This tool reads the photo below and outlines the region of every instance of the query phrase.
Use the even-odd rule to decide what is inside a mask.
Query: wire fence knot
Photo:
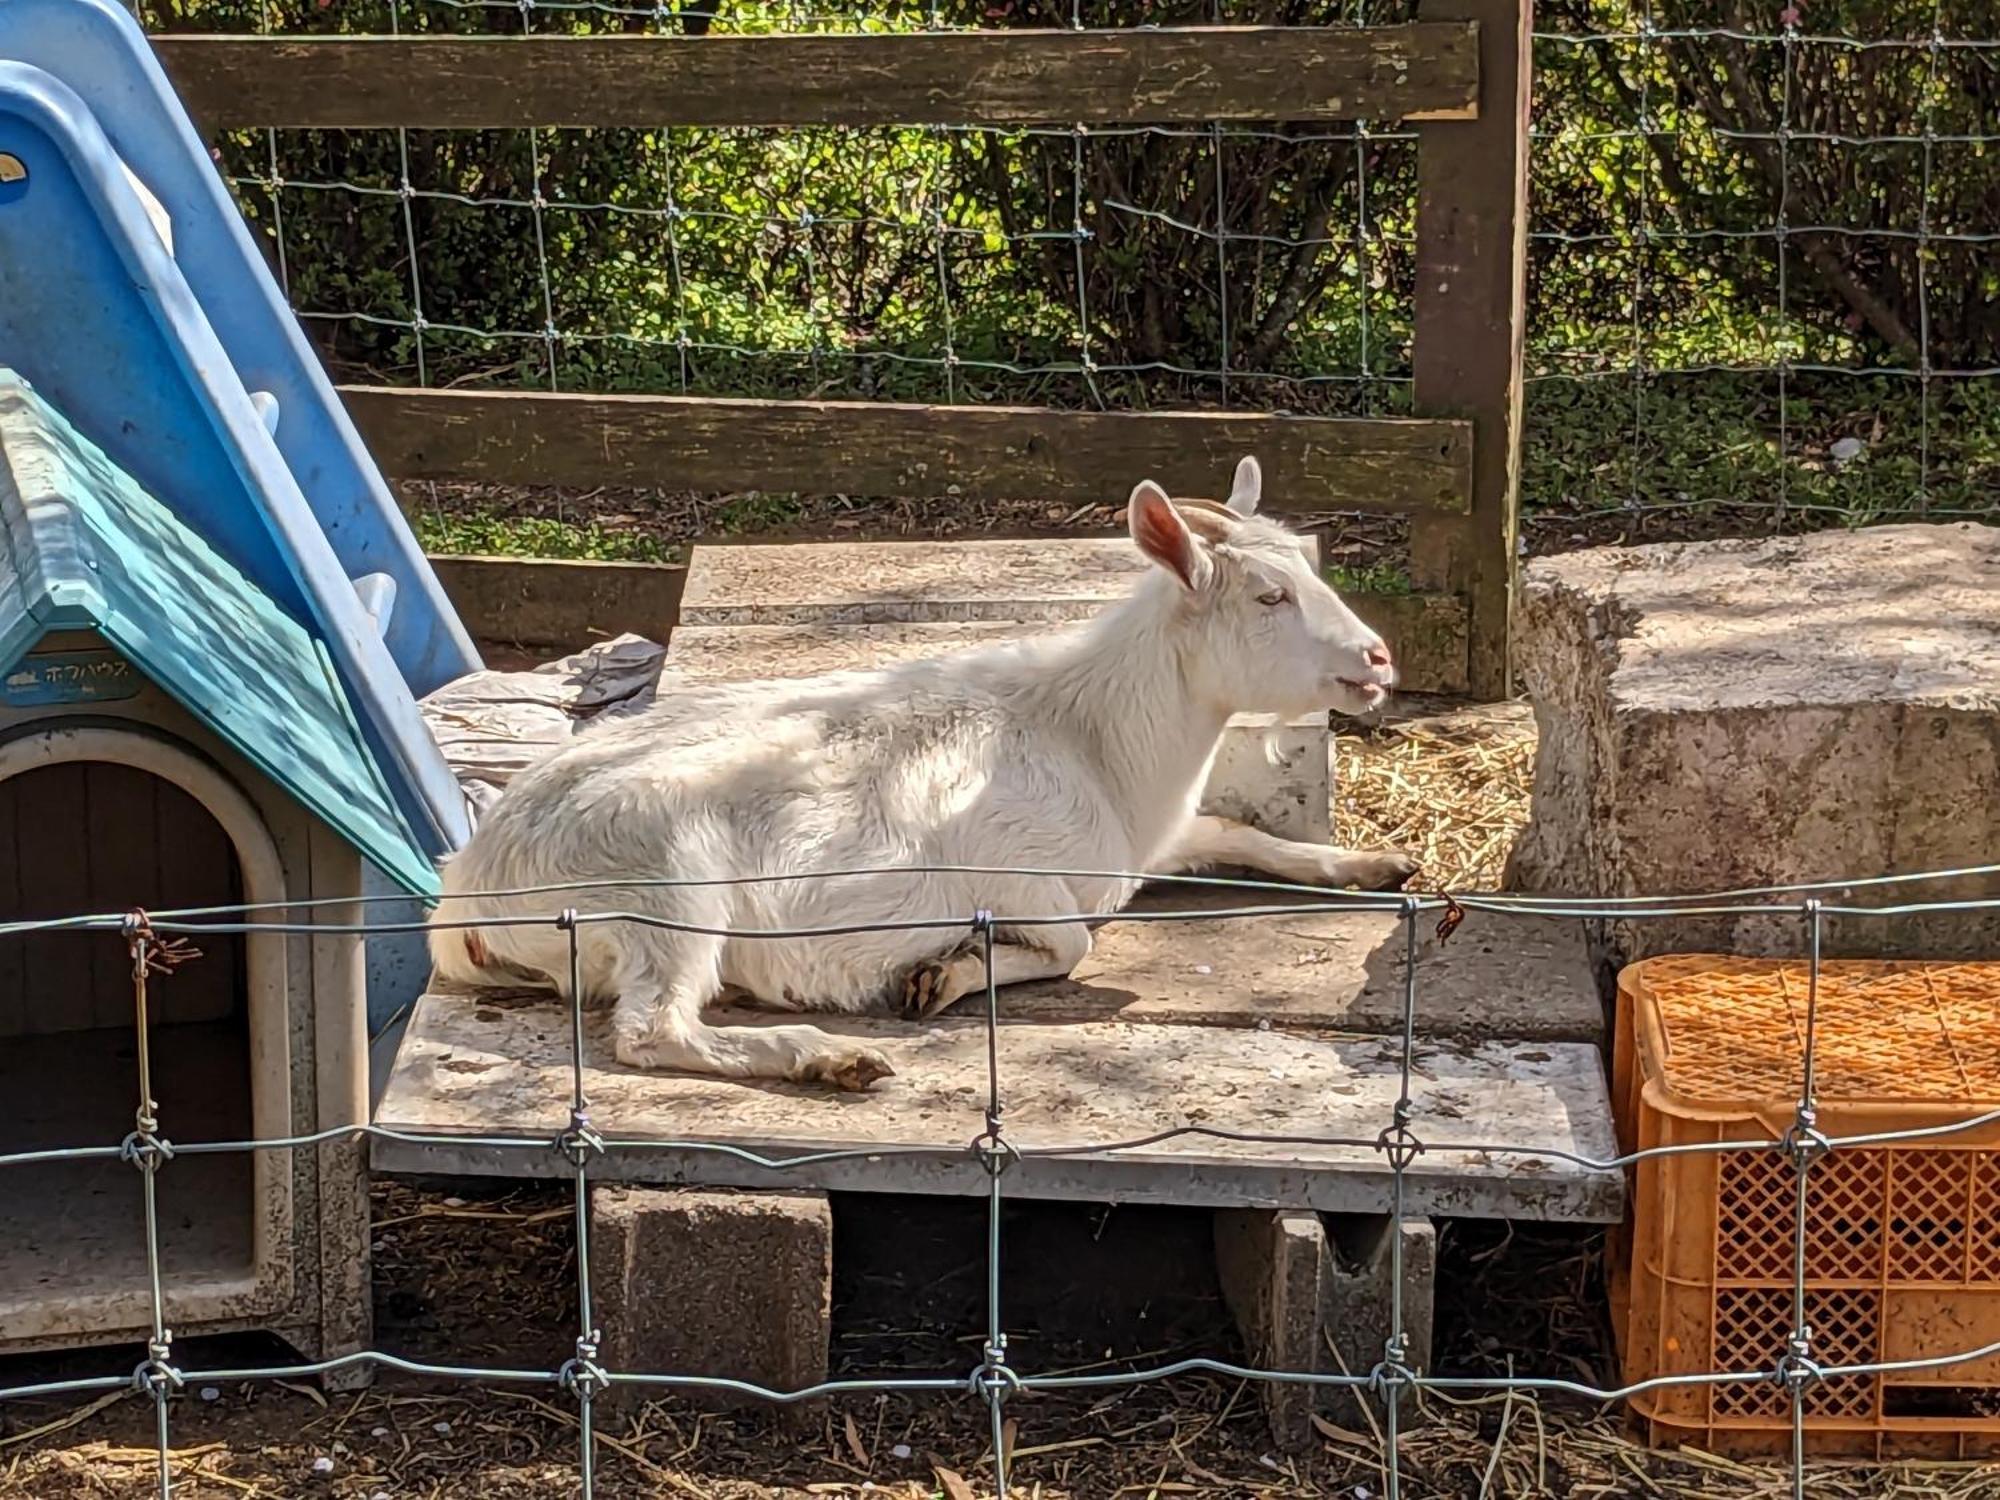
[[[170,1362],[170,1334],[165,1341],[149,1342],[147,1359],[134,1368],[130,1387],[138,1393],[155,1395],[180,1389],[185,1384],[184,1377]]]
[[[557,1373],[560,1387],[581,1401],[586,1401],[610,1386],[610,1377],[597,1362],[602,1331],[593,1327],[588,1334],[577,1337],[575,1355],[561,1366]]]
[[[984,1345],[981,1365],[974,1369],[968,1380],[968,1389],[973,1395],[989,1401],[997,1401],[1022,1389],[1021,1377],[1006,1364],[1006,1335],[1002,1333]]]
[[[119,1152],[121,1160],[145,1170],[150,1170],[173,1159],[175,1152],[171,1142],[154,1134],[151,1128],[154,1122],[145,1120],[140,1128],[128,1134],[120,1144]]]
[[[1786,1352],[1779,1358],[1772,1377],[1796,1395],[1810,1386],[1827,1378],[1824,1367],[1812,1358],[1810,1353],[1812,1332],[1810,1327],[1801,1326],[1787,1338]]]
[[[1409,1128],[1404,1110],[1399,1107],[1397,1121],[1380,1132],[1375,1143],[1376,1149],[1386,1156],[1393,1171],[1400,1173],[1407,1170],[1410,1165],[1427,1150],[1426,1144]]]
[[[1415,1388],[1419,1381],[1419,1375],[1401,1360],[1400,1349],[1396,1358],[1386,1358],[1371,1369],[1366,1378],[1367,1389],[1379,1397],[1393,1400],[1402,1390]]]
[[[602,1137],[591,1125],[588,1111],[572,1111],[570,1126],[555,1139],[552,1146],[575,1170],[582,1171],[591,1160],[606,1154],[606,1145]]]
[[[200,950],[184,937],[176,935],[161,936],[155,929],[147,912],[139,907],[126,914],[120,926],[132,957],[135,979],[172,972],[182,964],[202,956]]]
[[[970,1149],[990,1177],[999,1177],[1012,1165],[1022,1159],[1020,1149],[1003,1137],[999,1112],[991,1109],[987,1117],[987,1128],[971,1142]]]
[[[1815,1126],[1816,1112],[1809,1106],[1802,1106],[1793,1124],[1788,1127],[1779,1139],[1779,1147],[1791,1160],[1795,1167],[1803,1168],[1834,1149],[1832,1140]]]

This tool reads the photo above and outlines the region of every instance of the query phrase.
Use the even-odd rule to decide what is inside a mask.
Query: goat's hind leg
[[[1082,923],[1065,923],[1043,927],[1014,929],[1003,937],[996,935],[992,950],[993,983],[995,987],[1067,976],[1088,954],[1092,945],[1090,929]],[[978,936],[950,954],[915,964],[904,976],[896,999],[899,1011],[909,1020],[929,1020],[945,1011],[969,994],[984,991],[988,980],[985,941]]]
[[[612,1023],[616,1058],[628,1066],[736,1078],[830,1084],[845,1091],[861,1091],[895,1071],[884,1053],[806,1025],[713,1025],[702,1013],[721,994],[720,959],[724,938],[654,929],[625,935],[615,980],[618,996]]]

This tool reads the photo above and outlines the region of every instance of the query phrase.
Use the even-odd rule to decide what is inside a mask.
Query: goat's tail
[[[441,898],[429,917],[428,945],[435,979],[463,987],[493,987],[554,984],[553,976],[519,962],[506,949],[517,946],[506,941],[514,929],[460,925],[478,918],[500,915],[493,901],[465,894],[466,868],[463,853],[447,858],[441,865]]]

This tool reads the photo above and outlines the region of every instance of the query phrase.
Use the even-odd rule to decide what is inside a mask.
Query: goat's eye
[[[1266,606],[1276,607],[1286,602],[1290,596],[1284,588],[1276,588],[1258,596],[1258,602]]]

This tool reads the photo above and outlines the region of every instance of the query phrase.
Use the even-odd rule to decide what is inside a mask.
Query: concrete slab
[[[1068,979],[1010,987],[1001,993],[1004,1016],[1040,1022],[1131,1022],[1257,1026],[1379,1034],[1399,1033],[1403,1023],[1405,938],[1400,917],[1390,911],[1315,911],[1311,899],[1184,888],[1149,889],[1132,905],[1135,912],[1198,910],[1222,904],[1280,908],[1268,917],[1106,923],[1095,932],[1093,951]],[[1446,943],[1436,941],[1434,919],[1419,924],[1417,1022],[1420,1033],[1437,1038],[1602,1042],[1606,1023],[1578,921],[1472,912]]]
[[[1031,1198],[1382,1212],[1390,1205],[1391,1172],[1375,1144],[1398,1098],[1398,1039],[1331,1039],[1201,1026],[1005,1022],[998,1030],[998,1063],[1008,1140],[1025,1153],[1006,1167],[1006,1191]],[[587,1016],[584,1080],[596,1131],[636,1146],[607,1152],[591,1169],[600,1180],[834,1190],[975,1194],[987,1190],[987,1172],[968,1148],[984,1127],[988,1070],[986,1025],[973,1018],[918,1027],[882,1019],[818,1018],[827,1029],[866,1038],[891,1056],[899,1074],[863,1096],[629,1070],[612,1061],[606,1013]],[[1434,1146],[1409,1168],[1409,1213],[1614,1222],[1622,1213],[1622,1174],[1588,1169],[1552,1153],[1603,1159],[1616,1151],[1598,1050],[1574,1043],[1516,1044],[1418,1040],[1412,1087],[1412,1130]],[[556,1151],[484,1144],[497,1132],[552,1139],[566,1124],[571,1069],[568,1012],[551,999],[432,993],[419,1002],[376,1122],[391,1131],[446,1137],[442,1142],[373,1141],[377,1170],[535,1177],[568,1170]],[[696,1142],[809,1161],[773,1168]],[[1175,1130],[1191,1131],[1115,1150],[1093,1149]]]
[[[1073,620],[1091,617],[1106,604],[1125,597],[1149,565],[1125,537],[1104,538],[735,545],[697,547],[691,552],[679,619],[681,626],[892,623],[903,622]]]
[[[936,623],[682,626],[671,639],[658,690],[670,693],[675,686],[812,676],[835,671],[870,669],[981,646],[1002,644],[1066,628],[1066,621],[984,621]],[[1202,810],[1242,821],[1281,837],[1326,844],[1332,834],[1328,715],[1320,713],[1285,719],[1270,714],[1239,714],[1228,725],[1204,795]]]

